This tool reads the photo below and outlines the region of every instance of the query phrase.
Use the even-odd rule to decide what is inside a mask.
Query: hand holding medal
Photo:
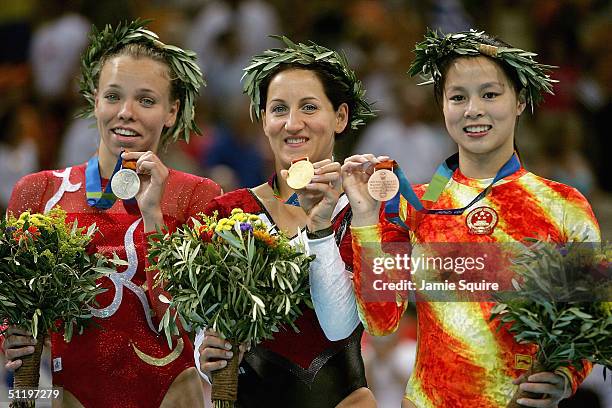
[[[378,223],[378,217],[380,206],[380,202],[372,197],[370,192],[369,181],[372,175],[385,169],[376,170],[376,166],[389,160],[389,156],[375,156],[371,154],[359,154],[346,158],[342,167],[342,174],[343,188],[349,199],[353,213],[358,216],[353,218],[358,221],[359,225],[352,224],[355,226],[364,225],[374,225]]]
[[[309,231],[315,231],[327,228],[331,225],[331,217],[341,193],[340,163],[327,159],[312,164],[306,159],[295,160],[290,169],[281,171],[281,176],[286,178],[288,185],[296,191],[299,204],[309,217],[307,224]],[[299,166],[312,166],[312,175],[309,180],[302,188],[296,189],[291,185],[296,185],[295,172],[295,167],[300,163],[306,163]],[[297,170],[299,174],[303,170]],[[308,168],[308,175],[311,173]]]
[[[130,161],[122,159],[121,170],[114,174],[111,180],[111,188],[114,195],[121,200],[129,200],[134,198],[140,190],[140,179],[136,171],[136,161]]]
[[[399,190],[399,182],[398,177],[393,173],[393,168],[397,165],[395,161],[387,160],[379,163],[374,166],[374,172],[368,180],[368,191],[371,197],[378,201],[387,201],[393,198]]]
[[[156,225],[163,225],[163,219],[160,204],[164,189],[166,180],[169,173],[168,169],[157,156],[154,152],[148,151],[146,152],[123,152],[121,158],[126,162],[135,162],[135,170],[140,182],[140,187],[135,196],[141,212],[145,226],[145,232],[154,230]]]
[[[288,186],[294,190],[298,190],[303,188],[310,183],[315,174],[314,166],[307,157],[292,161],[290,168],[288,169],[288,173],[286,179]]]

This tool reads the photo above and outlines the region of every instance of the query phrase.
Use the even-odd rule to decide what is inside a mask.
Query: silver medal
[[[128,200],[134,198],[140,189],[140,180],[138,174],[133,170],[124,168],[119,171],[112,177],[111,186],[112,191],[117,198],[124,200]]]

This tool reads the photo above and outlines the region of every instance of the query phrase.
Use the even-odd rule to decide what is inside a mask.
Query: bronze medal
[[[393,198],[399,190],[399,180],[392,170],[394,163],[393,161],[389,161],[376,165],[374,173],[370,177],[368,181],[368,192],[376,201],[387,201]]]

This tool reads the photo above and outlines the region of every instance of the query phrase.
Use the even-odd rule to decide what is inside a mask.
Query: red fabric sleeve
[[[50,188],[52,188],[52,183],[49,182],[48,172],[46,171],[25,176],[18,181],[13,189],[6,213],[12,213],[17,217],[23,212],[29,210],[34,213],[42,213],[44,210],[44,204],[51,195]]]
[[[396,253],[410,251],[410,233],[387,221],[382,212],[379,222],[376,226],[357,228],[352,228],[352,233],[354,280],[357,304],[360,318],[367,332],[377,336],[387,335],[397,330],[408,303],[406,292],[397,293],[398,297],[393,301],[385,300],[391,292],[382,295],[373,293],[370,287],[374,278],[373,273],[368,267],[373,264],[373,257],[379,257],[392,256]],[[387,270],[379,278],[386,282],[397,279],[399,275],[394,270]],[[382,297],[377,300],[378,296]]]
[[[202,213],[211,201],[222,194],[222,191],[219,185],[209,179],[202,179],[195,187],[188,205],[188,210],[187,219],[200,213]]]

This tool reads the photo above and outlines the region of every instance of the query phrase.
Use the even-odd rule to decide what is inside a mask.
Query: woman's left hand
[[[307,226],[309,231],[315,231],[327,228],[331,225],[331,218],[341,193],[340,163],[327,159],[313,164],[315,171],[315,175],[309,184],[302,189],[296,191],[300,205],[306,213],[308,217]],[[287,170],[281,170],[281,176],[286,179],[288,174]]]
[[[544,394],[542,399],[535,399],[522,397],[517,400],[518,404],[528,407],[552,408],[556,407],[561,400],[567,398],[571,395],[571,388],[566,377],[552,372],[540,372],[530,375],[526,380],[523,376],[515,380],[513,384],[520,384],[520,390],[536,393]]]
[[[162,162],[155,153],[151,151],[145,152],[124,152],[121,157],[125,160],[136,160],[136,172],[140,175],[141,186],[139,192],[136,197],[143,219],[145,232],[153,231],[157,225],[163,225],[163,217],[161,209],[161,200],[164,190],[166,181],[169,173],[168,169]]]

